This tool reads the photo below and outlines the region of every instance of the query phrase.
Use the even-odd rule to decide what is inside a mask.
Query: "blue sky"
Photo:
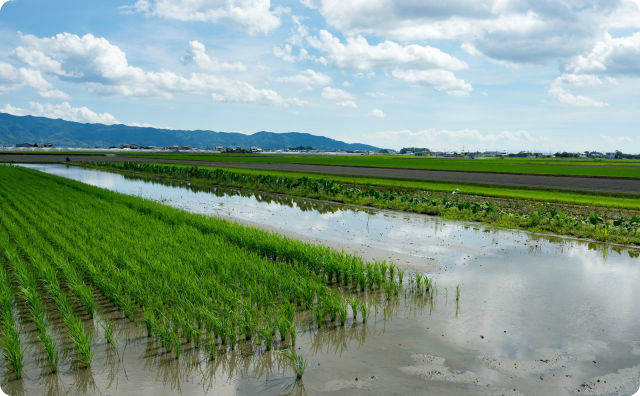
[[[442,150],[587,150],[640,152],[640,0],[448,0],[373,0],[363,1],[329,0],[272,1],[266,0],[174,0],[84,1],[0,0],[0,112],[40,115],[84,122],[120,123],[183,129],[207,129],[250,133],[262,130],[279,132],[302,131],[352,142],[363,142],[385,147],[421,146]]]

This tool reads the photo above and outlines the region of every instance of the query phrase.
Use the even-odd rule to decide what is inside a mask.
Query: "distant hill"
[[[16,116],[0,112],[0,145],[7,146],[26,142],[39,144],[52,143],[56,146],[81,147],[101,147],[118,146],[125,143],[146,146],[161,146],[182,145],[203,148],[213,148],[217,146],[248,148],[252,146],[257,146],[263,149],[283,149],[291,147],[310,146],[319,150],[380,150],[376,147],[357,143],[351,144],[321,136],[298,132],[278,133],[262,131],[249,135],[231,132],[219,132],[207,130],[174,130],[121,125],[87,124],[43,117],[25,116]]]

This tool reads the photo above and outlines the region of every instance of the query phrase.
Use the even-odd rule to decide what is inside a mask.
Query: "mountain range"
[[[0,146],[11,146],[22,143],[35,143],[39,145],[51,143],[57,147],[84,147],[88,148],[118,146],[122,144],[136,144],[140,146],[157,146],[166,147],[174,145],[204,148],[213,148],[217,146],[250,148],[256,146],[266,150],[286,149],[291,147],[310,146],[318,150],[369,150],[378,151],[378,147],[357,143],[348,143],[321,136],[298,132],[279,133],[262,131],[250,135],[234,132],[220,132],[208,130],[179,130],[129,126],[120,124],[114,125],[80,123],[43,117],[27,116],[17,116],[0,112]]]

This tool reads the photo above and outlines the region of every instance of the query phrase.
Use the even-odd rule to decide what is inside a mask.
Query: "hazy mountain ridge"
[[[266,149],[282,149],[291,147],[308,146],[321,150],[379,150],[379,148],[369,145],[357,143],[347,143],[322,136],[298,132],[277,133],[262,131],[250,135],[234,132],[219,132],[207,130],[177,130],[121,125],[87,124],[43,117],[25,116],[16,116],[0,112],[0,145],[13,145],[26,142],[39,144],[52,143],[56,146],[83,147],[101,147],[118,146],[125,143],[146,146],[162,146],[181,145],[204,148],[212,148],[218,146],[232,147],[239,146],[245,148],[256,146]]]

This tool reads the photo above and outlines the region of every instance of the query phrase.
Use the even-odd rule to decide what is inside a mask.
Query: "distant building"
[[[253,145],[250,149],[250,151],[254,153],[258,152],[262,152],[263,151],[260,147],[254,146]]]

